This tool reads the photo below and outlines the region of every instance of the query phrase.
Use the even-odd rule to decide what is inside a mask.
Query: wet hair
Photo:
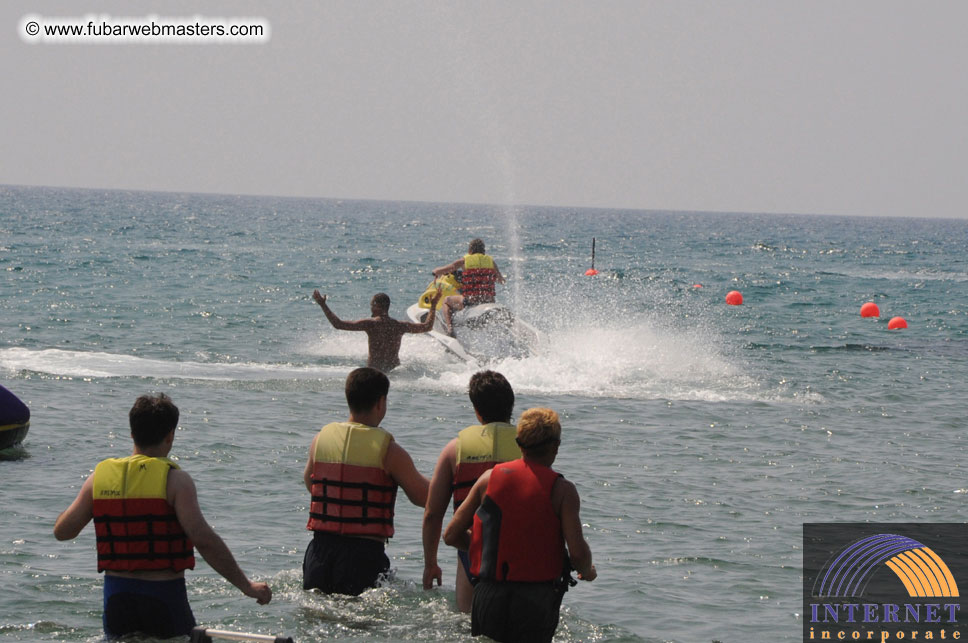
[[[531,408],[522,414],[518,423],[516,441],[525,456],[532,457],[541,457],[546,455],[560,444],[561,427],[558,415],[555,411],[547,408]]]
[[[388,310],[390,306],[390,300],[389,296],[385,293],[380,292],[374,295],[371,300],[371,303],[377,305],[386,310]]]
[[[143,395],[137,398],[129,413],[129,423],[133,440],[138,447],[151,447],[162,443],[169,433],[177,427],[179,416],[179,409],[175,406],[170,397],[162,393],[155,395]]]
[[[388,393],[389,387],[389,380],[385,374],[378,370],[370,367],[362,367],[354,370],[347,376],[345,384],[345,393],[348,406],[351,411],[357,413],[366,412],[374,408],[381,397],[385,397]]]
[[[515,400],[513,389],[504,376],[496,371],[485,370],[476,373],[470,378],[468,389],[469,396],[475,410],[485,424],[495,422],[510,422]]]
[[[474,238],[469,243],[468,250],[468,254],[485,254],[485,245],[482,239],[478,238]]]

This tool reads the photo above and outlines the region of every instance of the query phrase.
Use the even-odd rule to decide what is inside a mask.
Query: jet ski
[[[0,450],[6,449],[20,443],[28,433],[30,412],[28,407],[10,391],[0,385]]]
[[[528,357],[536,352],[541,336],[534,327],[516,317],[508,307],[499,303],[484,303],[466,307],[452,316],[453,336],[448,333],[440,310],[446,297],[459,294],[459,284],[457,276],[450,274],[435,278],[416,302],[406,310],[409,321],[423,323],[429,313],[432,299],[439,287],[441,295],[433,328],[428,334],[442,345],[451,353],[466,362],[475,364],[495,358],[516,357]]]

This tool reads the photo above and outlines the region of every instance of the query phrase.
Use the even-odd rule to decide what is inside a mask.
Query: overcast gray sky
[[[4,89],[0,116],[0,184],[14,184],[328,197],[755,212],[968,217],[968,1],[866,0],[819,2],[767,0],[596,2],[479,2],[368,1],[283,3],[150,0],[142,2],[7,0],[0,7],[0,65]],[[80,16],[91,13],[118,16],[260,16],[272,26],[267,45],[74,45],[25,43],[17,29],[23,15]]]

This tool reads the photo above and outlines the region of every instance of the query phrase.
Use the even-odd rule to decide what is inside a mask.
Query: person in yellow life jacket
[[[421,508],[425,506],[429,481],[417,471],[409,454],[395,442],[393,436],[379,425],[386,415],[389,380],[381,371],[369,367],[353,370],[346,378],[345,391],[349,412],[348,421],[326,424],[312,440],[303,478],[311,497],[307,529],[313,531],[313,538],[306,549],[303,565],[303,588],[355,596],[376,585],[389,569],[389,561],[385,552],[385,543],[394,533],[393,521],[397,488],[402,487],[409,500]]]
[[[579,579],[592,582],[597,576],[590,549],[582,534],[579,495],[574,485],[552,469],[560,444],[561,427],[557,414],[550,409],[534,408],[523,413],[518,423],[516,440],[523,454],[521,459],[497,465],[479,478],[445,530],[444,539],[447,544],[470,552],[471,574],[479,579],[474,588],[471,619],[473,636],[486,635],[497,641],[551,641],[558,624],[561,599],[569,584],[569,565],[578,572]]]
[[[517,428],[510,422],[515,399],[512,387],[503,375],[494,371],[487,370],[474,373],[469,382],[468,393],[479,423],[465,428],[443,448],[439,456],[432,478],[423,520],[423,538],[424,560],[423,587],[431,590],[435,579],[439,587],[443,576],[437,558],[443,520],[452,497],[455,511],[465,499],[473,485],[482,474],[499,463],[520,458],[522,453],[515,441]],[[466,552],[459,552],[456,579],[456,595],[458,610],[469,614],[473,592],[469,570],[470,564]]]
[[[260,604],[269,604],[272,594],[267,583],[250,581],[238,565],[228,547],[207,523],[199,507],[195,485],[191,477],[167,457],[171,450],[179,417],[178,409],[166,394],[139,396],[128,414],[134,447],[132,456],[103,460],[85,481],[73,503],[58,516],[53,531],[58,540],[74,539],[93,518],[95,525],[98,572],[105,571],[103,622],[105,634],[112,638],[135,632],[162,638],[189,634],[196,623],[187,598],[183,570],[195,568],[194,547],[219,574]]]
[[[449,334],[453,335],[452,319],[454,312],[461,310],[466,306],[471,306],[483,303],[495,302],[495,281],[504,284],[505,280],[493,258],[486,254],[484,242],[479,237],[470,241],[467,255],[447,265],[433,269],[434,278],[461,270],[461,295],[452,295],[445,298],[441,307],[442,316]]]

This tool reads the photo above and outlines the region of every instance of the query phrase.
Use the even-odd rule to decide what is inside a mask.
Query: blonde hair
[[[560,443],[561,427],[558,414],[554,410],[547,408],[533,408],[526,411],[521,415],[517,426],[516,441],[521,449],[531,451],[544,451],[544,448]]]

